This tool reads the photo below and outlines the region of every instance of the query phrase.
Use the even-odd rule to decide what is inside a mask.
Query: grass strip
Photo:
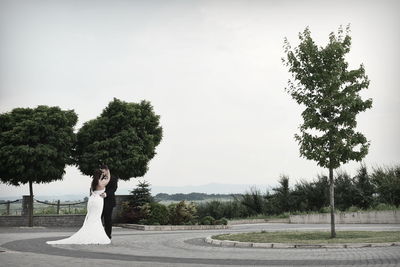
[[[285,243],[308,244],[324,244],[347,243],[377,243],[396,242],[400,242],[400,231],[336,231],[337,237],[335,238],[330,238],[330,232],[324,231],[286,231],[272,232],[260,231],[262,232],[257,232],[233,234],[225,234],[213,236],[212,239],[223,240],[227,240],[244,242],[263,243]]]

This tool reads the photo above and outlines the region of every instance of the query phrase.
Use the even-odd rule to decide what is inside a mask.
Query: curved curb
[[[220,240],[214,239],[210,236],[205,238],[205,242],[212,245],[224,247],[228,247],[251,248],[354,248],[377,247],[381,247],[400,246],[400,242],[376,243],[353,243],[331,244],[308,244],[286,243],[263,243],[245,242],[226,240]]]
[[[124,228],[132,229],[144,231],[169,231],[188,230],[215,230],[228,229],[232,227],[228,225],[150,225],[128,224],[117,224],[114,226],[116,226]]]

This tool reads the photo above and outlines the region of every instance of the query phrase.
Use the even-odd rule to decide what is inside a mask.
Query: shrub
[[[168,207],[169,213],[169,220],[170,224],[175,225],[181,225],[186,224],[190,222],[193,224],[195,222],[196,218],[196,206],[192,203],[188,203],[185,201],[180,201],[182,202],[170,204]]]
[[[399,208],[396,208],[396,206],[385,203],[380,203],[374,207],[373,210],[379,210],[377,211],[388,210],[396,210]]]
[[[215,219],[211,216],[207,216],[203,217],[200,221],[200,224],[203,225],[213,225],[215,223]]]
[[[264,213],[265,207],[265,199],[259,190],[255,188],[250,188],[250,192],[246,192],[246,193],[239,196],[239,198],[234,198],[238,200],[239,200],[242,205],[246,208],[247,212],[247,216],[251,216]]]
[[[393,167],[387,167],[374,169],[372,175],[372,182],[375,186],[378,194],[378,198],[380,202],[386,203],[391,205],[400,206],[400,165],[397,165]]]
[[[167,207],[166,206],[156,202],[151,202],[153,203],[148,203],[142,206],[140,211],[143,218],[145,218],[140,222],[144,224],[155,225],[164,225],[168,224],[169,220],[169,212]]]
[[[356,206],[352,206],[350,207],[345,211],[352,212],[356,212],[360,211],[360,208]]]
[[[229,201],[222,201],[214,200],[212,201],[199,203],[196,205],[198,217],[202,218],[206,216],[211,216],[216,219],[220,219],[224,217],[229,218],[239,218],[248,216],[248,212],[246,208],[241,204],[239,200]]]
[[[226,225],[228,224],[228,220],[226,218],[222,218],[218,220],[215,220],[214,224],[217,225]]]
[[[154,202],[150,192],[151,191],[149,182],[144,181],[140,181],[136,188],[132,190],[130,195],[127,201],[122,203],[121,213],[119,214],[122,222],[129,223],[140,223],[144,220],[146,220],[146,213],[141,212],[144,205]]]
[[[126,223],[139,223],[139,221],[143,219],[143,218],[140,211],[140,207],[133,207],[129,201],[126,201],[121,203],[121,211],[119,215],[121,219],[121,222]]]
[[[326,207],[322,207],[319,209],[319,213],[330,213],[330,207],[328,206],[324,206]]]

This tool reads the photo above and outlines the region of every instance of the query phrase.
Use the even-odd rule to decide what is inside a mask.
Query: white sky
[[[284,90],[289,76],[287,69],[281,63],[283,39],[286,35],[293,46],[298,44],[297,34],[309,25],[313,37],[319,44],[325,46],[330,32],[336,31],[339,25],[351,24],[353,42],[348,61],[353,69],[363,62],[371,81],[370,88],[362,94],[373,99],[373,108],[358,116],[358,128],[371,142],[370,152],[364,160],[368,167],[396,164],[400,163],[400,127],[399,123],[400,101],[399,85],[400,4],[396,1],[217,1],[170,1],[166,0],[152,1],[22,1],[0,0],[0,113],[7,112],[17,107],[34,107],[42,104],[75,110],[79,117],[77,129],[85,122],[98,116],[104,107],[115,97],[128,102],[137,102],[143,99],[151,101],[157,114],[161,115],[164,137],[144,179],[155,185],[197,185],[211,183],[242,184],[276,184],[280,174],[290,175],[292,184],[299,179],[311,180],[324,170],[317,167],[316,163],[299,157],[299,148],[293,137],[301,121],[301,109]],[[75,167],[68,167],[63,181],[34,186],[34,194],[86,194],[90,179],[81,175]],[[28,193],[28,186],[14,187],[0,184],[0,196],[16,196]],[[353,174],[359,163],[351,163],[342,168]],[[135,187],[136,179],[129,182],[120,183],[120,187]]]

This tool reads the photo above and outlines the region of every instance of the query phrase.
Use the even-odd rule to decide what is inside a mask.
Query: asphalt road
[[[47,245],[44,241],[57,239],[70,235],[78,229],[67,228],[0,228],[0,266],[161,266],[273,266],[400,266],[400,246],[386,247],[322,249],[318,248],[277,249],[224,247],[209,245],[204,242],[205,237],[221,233],[259,231],[297,230],[301,231],[314,230],[329,230],[329,225],[323,224],[254,224],[252,225],[236,225],[226,230],[176,231],[139,231],[114,227],[112,245]],[[400,225],[377,225],[371,224],[365,225],[353,224],[351,225],[337,225],[337,230],[366,230],[373,231],[377,230],[400,231]]]

